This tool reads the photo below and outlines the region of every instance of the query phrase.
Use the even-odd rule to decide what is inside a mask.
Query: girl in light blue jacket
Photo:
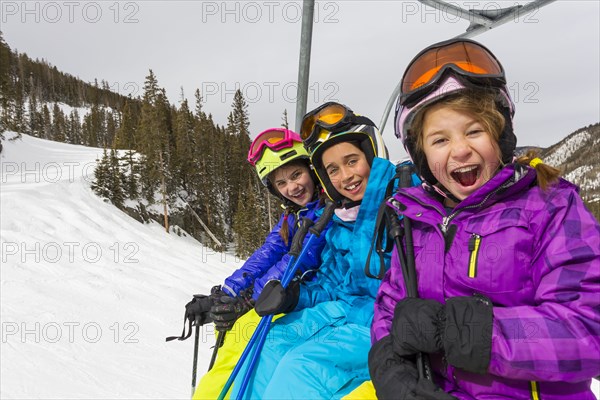
[[[394,165],[386,159],[387,153],[378,130],[369,119],[357,116],[341,105],[331,102],[305,116],[302,131],[304,143],[309,152],[317,175],[330,198],[338,204],[332,224],[326,235],[326,244],[322,254],[322,262],[315,279],[307,283],[292,282],[286,289],[283,297],[275,302],[268,294],[282,292],[276,289],[280,282],[270,281],[255,304],[258,315],[289,313],[273,323],[248,387],[243,398],[279,399],[300,398],[321,399],[340,398],[368,379],[367,356],[370,346],[369,329],[373,315],[374,299],[381,281],[365,276],[365,265],[375,226],[377,211],[384,198],[386,186],[395,173]],[[240,379],[234,386],[232,397],[237,397]],[[373,270],[379,268],[379,261],[373,256]],[[389,266],[389,253],[385,259]]]

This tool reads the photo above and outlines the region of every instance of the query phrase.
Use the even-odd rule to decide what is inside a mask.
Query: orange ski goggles
[[[365,117],[355,115],[353,111],[344,105],[334,102],[328,102],[308,113],[304,117],[301,126],[300,135],[306,149],[311,153],[319,142],[320,133],[324,130],[330,133],[339,133],[344,131],[355,125],[374,125],[372,121]]]
[[[440,81],[445,72],[450,70],[454,72],[456,76],[462,77],[475,83],[484,81],[494,86],[506,85],[505,71],[497,58],[484,46],[474,41],[466,39],[452,39],[431,46],[420,52],[409,64],[401,80],[400,104],[406,106],[413,105],[436,88],[436,83]]]

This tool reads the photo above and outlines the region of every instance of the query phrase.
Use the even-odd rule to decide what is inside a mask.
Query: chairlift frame
[[[466,9],[460,7],[442,0],[418,0],[423,4],[454,16],[462,18],[471,22],[465,33],[455,36],[455,38],[471,38],[485,32],[511,21],[520,18],[549,4],[557,0],[533,0],[524,5],[517,5],[505,8],[493,9],[488,10]],[[390,112],[400,92],[401,83],[399,81],[387,103],[381,120],[379,125],[380,133],[383,134]]]
[[[533,0],[526,4],[494,9],[465,9],[442,0],[418,0],[422,4],[454,16],[471,21],[465,33],[455,36],[455,38],[471,38],[485,32],[537,10],[557,0]],[[295,127],[295,131],[299,133],[302,118],[306,112],[309,77],[314,8],[315,0],[303,0],[303,10],[299,62]],[[399,81],[387,103],[379,125],[381,134],[383,132],[392,107],[400,91],[400,83]]]

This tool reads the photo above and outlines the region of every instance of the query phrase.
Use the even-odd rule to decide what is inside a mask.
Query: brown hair
[[[442,106],[447,107],[455,111],[465,113],[470,115],[483,125],[486,131],[490,133],[499,155],[500,166],[502,165],[501,158],[500,149],[498,144],[506,123],[504,116],[498,109],[496,100],[497,94],[489,90],[477,89],[472,90],[466,90],[446,97],[441,100],[426,106],[418,111],[412,123],[408,134],[416,137],[416,150],[423,153],[423,131],[425,118],[428,112],[435,106]],[[537,182],[543,190],[557,181],[560,173],[559,170],[541,162],[533,164],[537,174]],[[528,151],[526,155],[519,157],[515,162],[525,165],[529,165],[537,156],[536,152],[532,151]]]
[[[283,222],[279,231],[279,234],[287,247],[289,240],[289,227],[288,218],[289,214],[293,211],[291,206],[289,206],[285,208],[284,213],[284,218]]]
[[[290,213],[295,213],[300,210],[297,205],[295,208],[289,206],[284,209],[284,220],[280,229],[279,233],[287,247],[289,240],[289,228],[288,217]],[[319,202],[317,207],[322,207],[325,203],[327,196],[320,186],[315,183],[315,190],[318,194],[318,198]],[[298,223],[298,221],[295,222]]]
[[[542,162],[534,163],[532,167],[536,170],[537,176],[537,181],[542,190],[546,190],[547,187],[557,183],[560,175],[560,170],[556,168]],[[533,150],[528,150],[526,154],[521,156],[516,159],[518,163],[526,165],[530,165],[534,159],[538,158],[538,153]]]

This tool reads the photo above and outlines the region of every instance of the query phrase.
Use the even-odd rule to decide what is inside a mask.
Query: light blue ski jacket
[[[374,300],[381,281],[366,276],[364,270],[375,227],[378,208],[383,203],[386,186],[395,173],[394,165],[386,159],[374,158],[365,194],[355,221],[343,221],[336,216],[326,236],[326,244],[322,254],[322,264],[314,280],[301,286],[299,303],[295,311],[275,321],[272,325],[244,398],[250,399],[327,398],[341,398],[369,378],[367,359],[370,343],[370,327],[374,312]],[[372,270],[379,269],[379,260],[374,253],[371,258]],[[232,398],[236,396],[240,383],[236,381]],[[384,262],[389,267],[390,258],[388,253]]]

